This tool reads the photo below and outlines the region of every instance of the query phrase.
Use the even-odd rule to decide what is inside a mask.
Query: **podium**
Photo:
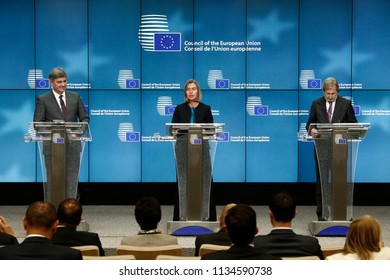
[[[353,218],[353,204],[354,182],[356,166],[359,144],[365,136],[370,127],[369,123],[314,123],[309,126],[309,131],[315,127],[319,134],[313,137],[317,159],[321,188],[323,216],[327,221],[314,221],[309,224],[309,230],[312,235],[322,236],[345,236],[348,231],[349,226]]]
[[[212,123],[166,123],[167,133],[172,140],[175,155],[179,198],[179,221],[168,221],[167,231],[169,234],[186,235],[196,235],[196,232],[202,232],[203,228],[213,231],[219,230],[219,223],[215,221],[210,221],[210,196],[213,166],[217,145],[217,137],[223,132],[224,124]],[[185,234],[186,229],[188,229],[189,234]]]
[[[25,142],[33,141],[37,143],[39,152],[42,172],[42,176],[44,192],[44,200],[50,202],[56,207],[60,202],[66,198],[78,198],[78,180],[80,167],[85,143],[92,140],[88,122],[65,122],[61,120],[50,122],[30,122],[28,133],[25,137]]]

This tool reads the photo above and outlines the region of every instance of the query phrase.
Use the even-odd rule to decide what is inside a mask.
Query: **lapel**
[[[319,103],[321,112],[321,114],[323,115],[324,121],[325,119],[327,123],[328,121],[328,116],[326,106],[326,100],[323,96],[323,99],[322,97]]]
[[[342,98],[339,95],[338,98],[337,98],[334,110],[332,117],[332,123],[334,118],[336,120],[338,119],[337,117],[342,110],[343,102]]]

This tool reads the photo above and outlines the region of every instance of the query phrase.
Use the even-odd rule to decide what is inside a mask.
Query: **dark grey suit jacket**
[[[317,256],[321,259],[324,259],[322,251],[317,238],[310,236],[301,235],[297,235],[293,230],[289,229],[274,229],[267,235],[259,235],[255,237],[254,242],[255,248],[259,249],[262,253],[266,253],[281,257],[304,256]]]
[[[332,123],[356,123],[358,122],[355,115],[354,110],[352,106],[351,101],[338,95],[335,106],[332,118]],[[307,131],[309,132],[310,124],[315,123],[328,123],[328,117],[326,107],[326,100],[324,96],[313,101],[311,106],[310,113],[306,126]]]
[[[281,260],[281,258],[268,254],[264,254],[257,249],[251,246],[234,246],[229,247],[231,248],[227,250],[222,250],[215,252],[203,255],[201,260]]]
[[[42,237],[27,237],[21,244],[15,245],[10,245],[0,248],[0,260],[82,260],[82,256],[81,251],[64,246],[56,245],[52,243],[49,239]]]
[[[13,236],[9,234],[2,232],[0,232],[0,246],[5,245],[18,244],[18,240]]]
[[[99,237],[97,233],[81,231],[77,231],[76,228],[68,227],[58,227],[56,232],[51,240],[55,244],[66,246],[77,246],[90,245],[94,245],[98,247],[100,256],[104,256],[105,254]]]
[[[61,111],[53,92],[49,91],[37,97],[35,110],[34,115],[34,122],[51,122],[54,120],[62,120]],[[69,122],[89,122],[89,116],[85,110],[84,105],[79,94],[75,92],[70,91],[66,91],[65,94],[66,102],[67,116],[64,121]]]

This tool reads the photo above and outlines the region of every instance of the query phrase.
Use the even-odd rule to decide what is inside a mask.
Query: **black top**
[[[205,104],[201,102],[200,101],[197,107],[195,107],[195,115],[194,122],[197,123],[212,123],[214,122],[210,106]],[[177,105],[174,112],[172,120],[172,123],[190,123],[191,117],[191,108],[187,103],[183,103],[178,105]]]

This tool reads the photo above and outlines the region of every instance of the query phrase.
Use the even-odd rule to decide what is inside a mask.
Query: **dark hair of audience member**
[[[254,210],[248,205],[244,204],[238,204],[230,209],[225,217],[225,221],[227,230],[229,237],[234,245],[245,246],[253,242],[254,237],[257,233],[256,214]]]
[[[295,216],[296,208],[296,204],[295,200],[293,196],[286,192],[281,192],[272,196],[272,197],[269,203],[269,209],[273,214],[274,218],[276,221],[287,222],[291,221]]]
[[[25,215],[25,217],[27,224],[31,227],[38,228],[42,228],[49,229],[57,220],[57,214],[56,209],[52,204],[45,202],[41,201],[37,201],[33,203],[27,208]]]
[[[157,226],[161,219],[161,209],[159,200],[154,197],[144,197],[136,202],[135,209],[135,217],[137,222],[142,230],[152,230],[157,228]]]

